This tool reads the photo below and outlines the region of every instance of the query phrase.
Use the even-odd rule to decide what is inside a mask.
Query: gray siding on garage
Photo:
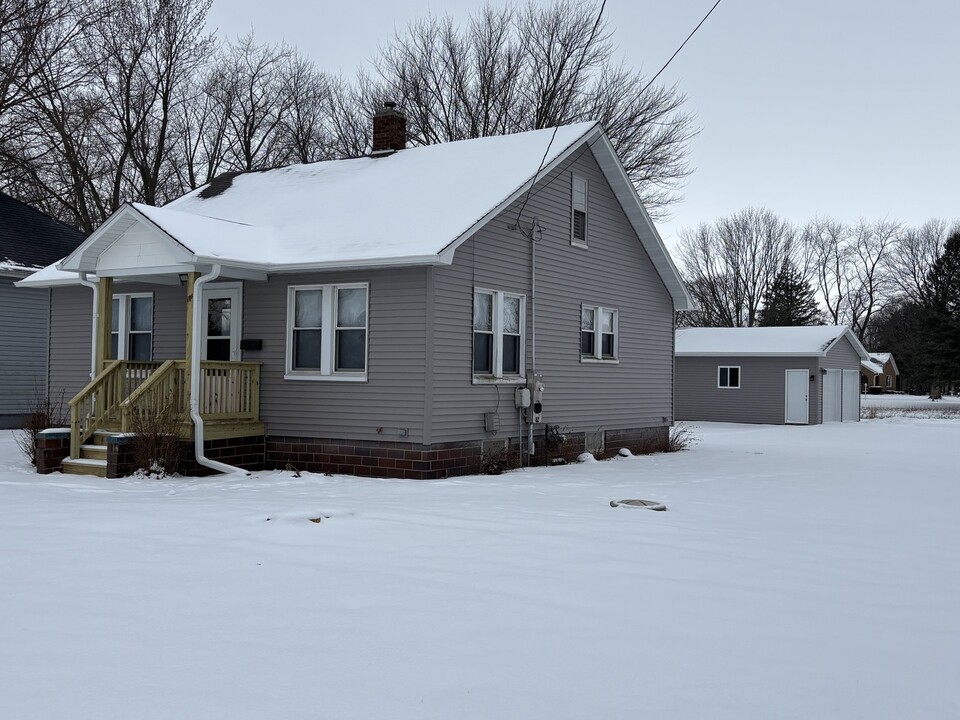
[[[428,272],[424,267],[388,270],[275,275],[266,282],[244,282],[244,337],[263,340],[263,350],[244,352],[244,360],[261,362],[261,415],[271,436],[423,442],[426,280]],[[364,382],[345,382],[326,380],[285,380],[286,319],[288,286],[296,285],[350,283],[369,282],[368,335],[368,380]]]
[[[820,367],[824,369],[830,369],[853,370],[857,371],[858,396],[859,398],[859,386],[860,356],[846,337],[842,337],[820,360]],[[822,377],[818,374],[818,382],[820,382],[820,390],[817,397],[822,397]],[[818,415],[818,420],[822,422],[822,415]],[[859,407],[856,412],[859,417]]]
[[[785,386],[787,369],[804,369],[815,378],[810,384],[809,420],[812,424],[820,421],[820,390],[818,357],[685,357],[677,356],[676,361],[676,415],[678,420],[778,424],[785,423]],[[718,366],[741,366],[741,385],[740,389],[722,389],[717,387]]]
[[[92,311],[93,289],[80,286],[52,288],[49,379],[51,391],[56,398],[62,389],[66,403],[88,383],[91,357]],[[153,285],[142,283],[117,283],[114,287],[115,294],[151,292],[154,297],[153,360],[185,359],[185,324],[186,302],[185,289],[178,285]]]
[[[624,429],[665,425],[672,421],[672,385],[673,303],[590,151],[586,151],[542,180],[531,195],[522,215],[525,228],[536,217],[542,232],[537,243],[537,369],[545,378],[543,423],[556,424],[577,432],[601,429]],[[524,200],[520,199],[458,249],[452,266],[434,268],[434,384],[432,390],[432,443],[494,437],[484,432],[484,413],[498,411],[502,429],[496,437],[515,437],[519,431],[512,386],[476,385],[472,383],[472,309],[474,287],[524,294],[527,298],[526,366],[530,369],[532,333],[530,294],[531,240],[510,229]],[[619,364],[580,361],[580,304],[604,306],[619,309]],[[588,250],[570,245],[571,171],[589,180]]]
[[[28,413],[33,401],[46,393],[46,374],[49,301],[49,290],[17,288],[13,285],[14,279],[0,278],[0,427],[19,427],[24,415]]]

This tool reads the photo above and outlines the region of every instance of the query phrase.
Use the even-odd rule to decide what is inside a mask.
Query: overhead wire
[[[522,234],[526,235],[520,224],[523,212],[529,200],[551,185],[563,175],[559,172],[553,180],[538,188],[536,192],[532,192],[534,187],[555,139],[559,126],[555,126],[549,142],[538,167],[531,180],[531,184],[516,217],[516,221],[510,229],[518,229]],[[688,42],[706,21],[723,0],[717,0],[710,9],[652,78],[646,83],[637,96],[643,95],[683,49]],[[586,149],[590,148],[597,140],[585,144],[575,156],[564,165],[563,169],[567,168],[580,157]],[[602,4],[590,36],[593,37],[601,18],[605,6],[606,0]]]

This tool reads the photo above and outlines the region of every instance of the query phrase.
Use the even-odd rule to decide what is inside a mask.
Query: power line
[[[711,8],[667,61],[643,88],[640,93],[641,96],[667,67],[704,23],[709,17],[720,3],[722,0],[717,0]]]
[[[722,0],[717,0],[710,9],[659,70],[643,87],[637,96],[642,96],[670,64],[715,10]],[[542,170],[557,133],[559,126],[555,126],[549,142],[537,170],[534,174],[523,203],[518,211],[516,220],[510,229],[519,229],[521,233],[525,234],[520,226],[522,214],[529,200],[538,176]],[[603,0],[591,33],[591,39],[595,36],[606,2]],[[585,150],[594,143],[586,144],[567,165],[568,166],[582,155]],[[545,188],[540,188],[535,195]]]

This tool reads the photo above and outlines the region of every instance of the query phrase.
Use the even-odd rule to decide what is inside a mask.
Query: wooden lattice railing
[[[79,457],[80,447],[95,431],[117,417],[120,403],[146,381],[161,364],[157,362],[147,362],[114,360],[107,364],[103,370],[79,393],[70,401],[71,425],[71,444],[70,455],[74,458]]]

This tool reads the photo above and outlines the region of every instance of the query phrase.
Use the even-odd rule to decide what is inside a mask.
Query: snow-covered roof
[[[222,177],[162,207],[134,204],[123,207],[59,265],[61,270],[95,272],[98,259],[124,233],[146,225],[177,245],[167,255],[167,273],[177,264],[209,265],[214,264],[267,273],[319,269],[377,267],[397,265],[449,264],[458,246],[587,142],[679,310],[695,307],[662,241],[649,218],[601,126],[594,121],[561,127],[410,148],[385,156],[312,163]]]
[[[874,362],[873,360],[867,360],[865,361],[861,361],[861,365],[872,373],[877,375],[882,374],[883,368],[883,363]]]
[[[19,287],[50,287],[70,285],[77,285],[79,281],[77,273],[59,270],[57,267],[57,263],[53,263],[31,274],[27,277],[14,284]],[[97,280],[94,275],[91,279]]]
[[[744,328],[679,328],[676,333],[676,356],[825,356],[832,346],[845,336],[863,360],[868,359],[868,355],[856,337],[847,326],[833,326],[754,327]]]
[[[891,357],[891,353],[882,353],[870,352],[869,355],[871,360],[882,365],[887,363]]]

